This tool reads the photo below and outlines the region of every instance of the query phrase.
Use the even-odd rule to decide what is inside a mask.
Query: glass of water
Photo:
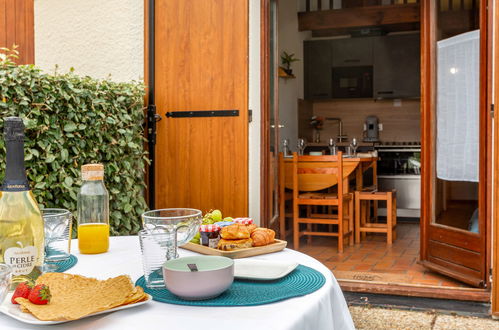
[[[71,235],[72,219],[72,215],[70,211],[63,209],[50,208],[48,209],[43,209],[42,214],[44,222],[45,244],[45,263],[53,263],[67,260],[70,256]]]
[[[168,246],[175,238],[174,234],[165,230],[159,229],[153,230],[141,230],[138,234],[140,243],[145,282],[148,288],[163,288],[165,285],[162,271],[162,267],[166,260],[167,260]]]
[[[306,147],[306,143],[304,139],[303,138],[299,138],[301,139],[298,139],[298,153],[300,156],[304,155],[304,151]]]
[[[11,283],[11,268],[7,265],[3,263],[0,263],[0,305],[1,305],[6,296],[8,291],[9,291]]]

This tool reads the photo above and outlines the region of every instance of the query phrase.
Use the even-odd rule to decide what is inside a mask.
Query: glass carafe
[[[80,253],[89,254],[94,254],[107,252],[109,245],[109,195],[103,181],[104,173],[104,168],[102,164],[88,164],[82,166],[82,175],[83,183],[78,194],[77,200],[78,230],[78,242]]]

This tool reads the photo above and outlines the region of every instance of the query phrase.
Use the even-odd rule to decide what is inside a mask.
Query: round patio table
[[[137,307],[46,327],[48,329],[126,329],[215,330],[236,329],[240,330],[271,329],[294,329],[298,330],[315,329],[355,329],[348,308],[341,290],[331,271],[318,261],[302,253],[287,248],[280,252],[254,257],[269,260],[291,260],[320,271],[326,278],[324,286],[319,290],[308,295],[265,305],[242,307],[209,307],[174,305],[153,301]],[[72,241],[72,253],[78,257],[78,263],[66,272],[101,279],[127,274],[135,281],[143,274],[139,241],[137,236],[127,236],[125,237],[111,237],[109,251],[103,254],[93,255],[83,255],[78,253],[77,240]],[[40,326],[25,324],[0,313],[0,329],[40,329]],[[196,255],[196,253],[179,248],[180,256]]]

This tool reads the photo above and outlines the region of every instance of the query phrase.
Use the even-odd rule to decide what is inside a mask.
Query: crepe
[[[78,319],[91,314],[113,308],[119,306],[138,302],[147,299],[147,295],[144,292],[141,287],[135,287],[132,282],[129,276],[124,275],[101,281],[93,278],[89,278],[77,275],[58,273],[46,273],[39,277],[36,282],[38,284],[44,284],[49,287],[52,297],[49,303],[45,305],[37,305],[24,298],[17,298],[16,300],[21,306],[21,311],[28,311],[40,320],[47,321],[73,320]]]

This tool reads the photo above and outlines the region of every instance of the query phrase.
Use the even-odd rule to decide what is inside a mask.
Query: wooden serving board
[[[248,248],[241,249],[229,251],[227,251],[211,248],[198,244],[192,243],[190,242],[184,245],[180,246],[181,248],[196,252],[207,255],[224,256],[233,259],[243,258],[248,257],[265,254],[276,252],[283,250],[287,245],[287,241],[280,240],[276,239],[274,243],[265,246]]]

